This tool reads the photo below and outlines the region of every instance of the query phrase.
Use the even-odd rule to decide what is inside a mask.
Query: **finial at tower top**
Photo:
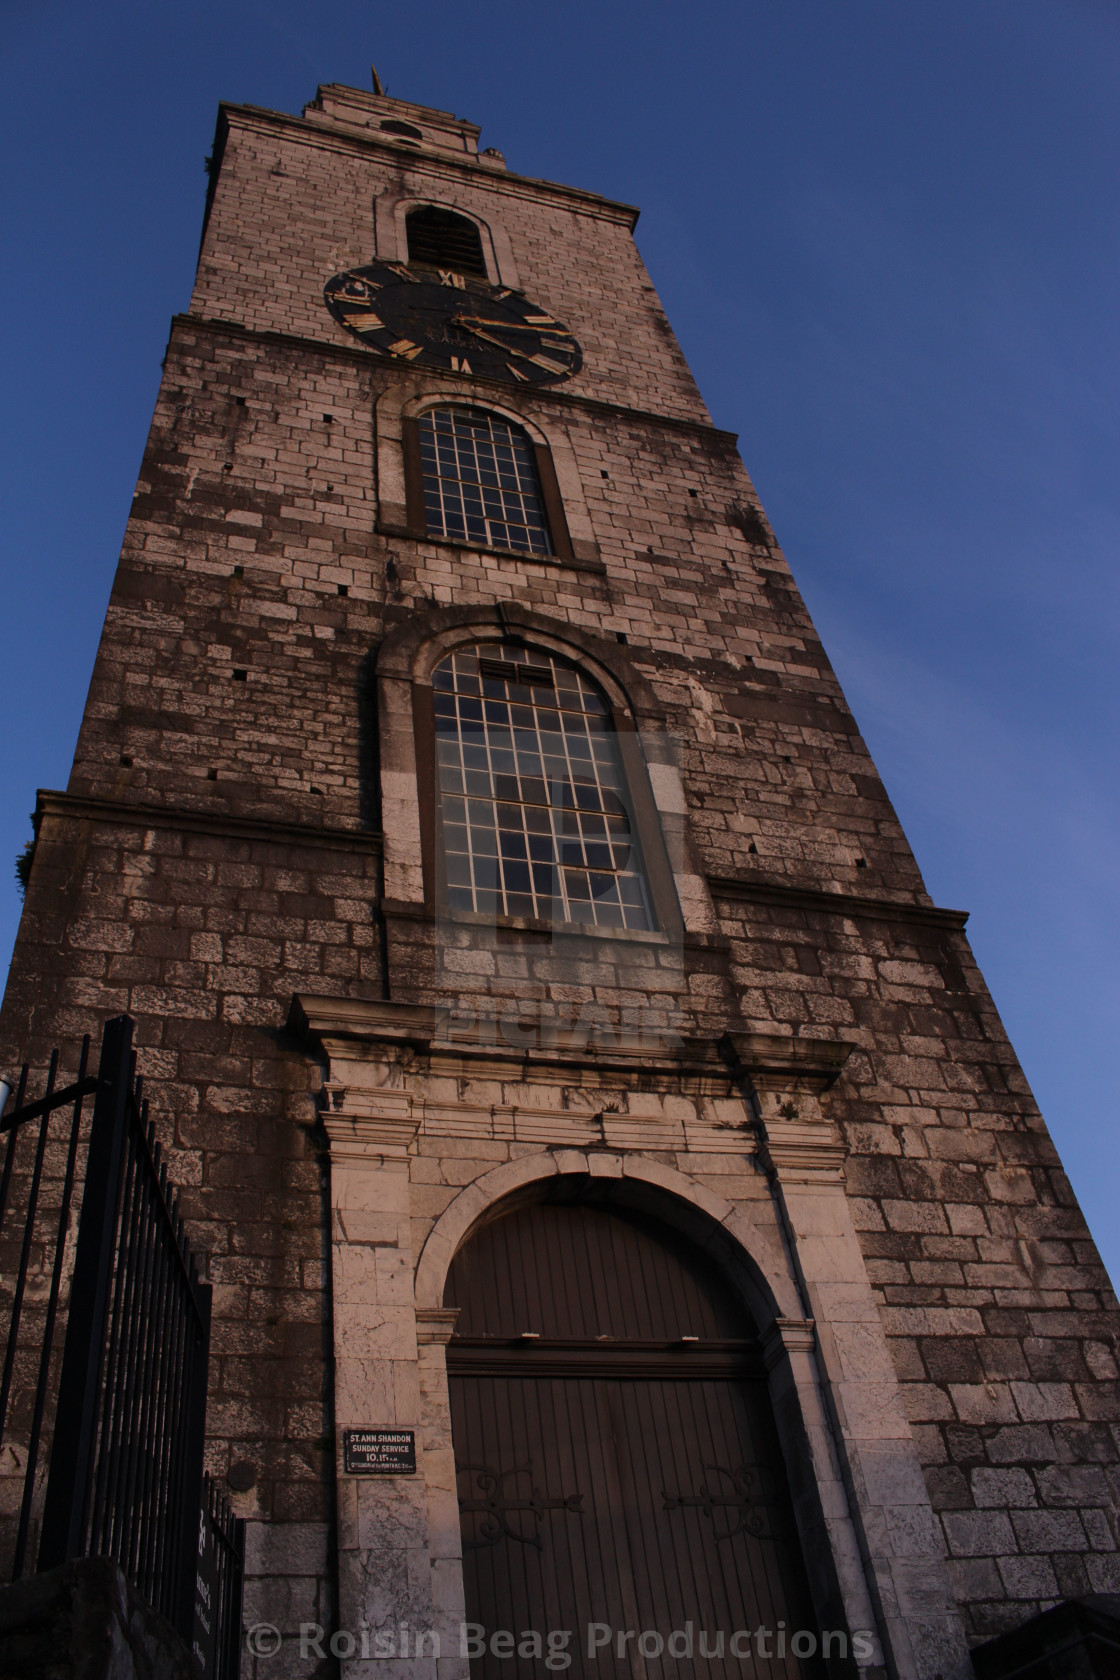
[[[372,87],[375,94],[380,96],[384,96],[385,90],[375,66],[371,66]]]

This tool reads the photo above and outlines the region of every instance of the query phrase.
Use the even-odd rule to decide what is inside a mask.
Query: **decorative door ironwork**
[[[582,1515],[582,1493],[548,1498],[534,1485],[532,1464],[517,1466],[501,1471],[478,1465],[465,1464],[459,1467],[459,1474],[468,1476],[468,1492],[459,1497],[459,1507],[462,1514],[482,1514],[474,1535],[462,1538],[465,1547],[494,1546],[504,1537],[543,1550],[539,1534],[520,1532],[510,1519],[516,1513],[526,1513],[539,1525],[546,1512],[560,1509]],[[517,1478],[528,1477],[528,1497],[518,1497]],[[481,1497],[471,1498],[468,1493],[477,1490]]]

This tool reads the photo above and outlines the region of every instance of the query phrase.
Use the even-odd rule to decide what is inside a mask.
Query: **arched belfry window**
[[[606,695],[582,670],[556,655],[518,643],[492,642],[461,647],[439,664],[433,675],[438,786],[447,902],[450,909],[639,930],[653,926],[649,892],[630,807],[617,736]]]
[[[421,129],[412,124],[395,119],[381,121],[380,126],[381,131],[396,137],[420,143],[424,137]]]
[[[406,216],[406,233],[409,265],[448,270],[462,274],[488,278],[479,227],[465,216],[438,206],[428,205],[411,210]]]
[[[533,447],[525,431],[499,416],[477,408],[453,406],[426,411],[419,421],[419,441],[426,529],[428,535],[530,554],[550,555],[552,547]]]

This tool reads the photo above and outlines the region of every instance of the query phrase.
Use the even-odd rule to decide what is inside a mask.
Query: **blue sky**
[[[741,449],[938,902],[971,910],[971,941],[1113,1274],[1120,1277],[1117,831],[1120,478],[1117,468],[1120,12],[1105,0],[691,0],[688,5],[615,0],[490,0],[316,7],[290,0],[39,1],[0,18],[5,74],[2,307],[6,401],[0,414],[0,547],[4,575],[0,961],[6,961],[19,913],[12,869],[39,786],[64,787],[101,621],[155,395],[170,316],[189,300],[217,99],[297,111],[322,80],[366,86],[372,58],[391,93],[473,118],[516,170],[586,186],[643,206],[637,239],[717,423],[739,432]]]

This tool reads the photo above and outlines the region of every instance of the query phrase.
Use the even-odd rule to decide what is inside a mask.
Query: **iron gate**
[[[22,1452],[22,1489],[8,1567],[13,1581],[28,1572],[31,1558],[40,1572],[80,1556],[112,1556],[146,1599],[191,1645],[195,1631],[200,1526],[211,1534],[218,1559],[218,1625],[198,1668],[220,1680],[235,1680],[239,1653],[244,1526],[202,1475],[211,1290],[200,1282],[134,1063],[132,1019],[123,1015],[105,1024],[97,1075],[88,1073],[90,1038],[82,1043],[77,1079],[58,1088],[58,1051],[52,1055],[43,1097],[27,1101],[28,1068],[21,1071],[13,1110],[0,1120],[7,1142],[0,1179],[0,1261],[11,1313],[0,1383],[0,1448],[7,1444],[15,1467]],[[75,1243],[69,1237],[76,1190],[81,1204]],[[65,1337],[60,1351],[57,1330],[68,1286]],[[32,1156],[20,1144],[35,1135]]]

